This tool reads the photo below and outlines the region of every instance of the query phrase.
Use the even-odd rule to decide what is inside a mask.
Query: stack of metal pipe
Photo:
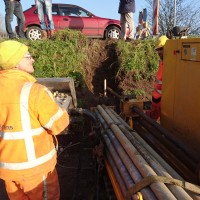
[[[135,131],[131,129],[125,121],[111,108],[103,105],[98,105],[95,112],[102,126],[102,139],[104,143],[105,149],[106,162],[108,162],[111,167],[113,173],[117,182],[120,191],[122,195],[122,199],[138,199],[137,194],[133,194],[130,192],[133,187],[142,180],[146,177],[156,176],[160,176],[164,177],[177,179],[184,182],[183,178],[150,147]],[[161,181],[157,181],[148,185],[147,187],[141,188],[140,192],[142,195],[143,199],[152,200],[156,199],[165,200],[182,199],[180,200],[200,199],[200,196],[181,187],[173,184],[166,184]],[[130,196],[126,195],[130,193]]]
[[[199,152],[193,150],[177,136],[170,132],[161,125],[154,120],[148,117],[142,110],[135,106],[130,109],[134,115],[134,130],[139,133],[140,136],[158,153],[163,156],[164,159],[186,180],[195,184],[200,184],[200,159]]]

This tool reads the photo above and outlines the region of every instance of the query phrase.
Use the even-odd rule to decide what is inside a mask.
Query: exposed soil
[[[90,90],[92,91],[96,94],[102,94],[103,92],[103,85],[104,79],[107,79],[107,83],[108,87],[110,85],[115,87],[114,89],[116,88],[118,84],[118,80],[115,79],[117,71],[116,71],[118,64],[118,59],[117,54],[115,50],[116,43],[115,40],[91,40],[90,48],[90,52],[87,52],[88,58],[85,65],[85,69],[87,78],[87,83]]]
[[[76,88],[77,96],[79,100],[81,99],[83,107],[89,107],[104,103],[104,104],[109,105],[115,103],[116,98],[107,91],[107,97],[104,96],[104,78],[107,82],[107,87],[109,87],[119,95],[123,95],[123,91],[128,91],[132,90],[137,89],[143,90],[145,93],[145,97],[150,97],[151,93],[153,89],[153,81],[150,82],[145,80],[138,81],[136,82],[133,77],[135,76],[132,73],[117,75],[118,67],[119,69],[118,56],[116,50],[116,40],[91,40],[90,47],[90,52],[87,51],[88,59],[84,65],[87,79],[86,80],[87,88]],[[144,98],[144,96],[140,97],[138,96],[135,98]],[[114,102],[112,101],[114,97]]]

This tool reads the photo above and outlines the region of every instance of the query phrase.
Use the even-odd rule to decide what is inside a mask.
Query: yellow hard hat
[[[157,42],[157,46],[156,44],[155,50],[159,49],[160,48],[164,47],[165,44],[168,39],[168,38],[164,35],[160,37],[159,38]]]
[[[21,60],[28,50],[28,46],[26,46],[26,45],[14,40],[8,40],[0,43],[0,70],[3,70],[12,68],[16,67],[16,66]]]

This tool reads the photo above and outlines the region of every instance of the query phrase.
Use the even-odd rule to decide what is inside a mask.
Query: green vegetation
[[[119,66],[118,75],[121,74],[125,74],[129,73],[133,74],[135,82],[136,81],[143,79],[151,80],[154,75],[156,70],[157,70],[158,64],[158,57],[154,49],[155,45],[155,41],[154,39],[150,39],[148,40],[134,40],[136,41],[130,43],[121,41],[119,41],[117,47],[119,62]]]
[[[69,76],[75,78],[77,84],[84,76],[84,72],[83,63],[86,58],[86,55],[84,51],[85,46],[87,41],[85,37],[78,31],[62,30],[55,34],[55,38],[52,40],[30,41],[31,40],[21,41],[30,47],[29,50],[35,60],[34,67],[35,69],[34,76],[39,77],[67,77]]]
[[[52,40],[43,40],[39,41],[21,40],[30,47],[30,51],[35,60],[34,66],[35,70],[34,76],[39,77],[73,77],[75,81],[75,86],[83,86],[87,85],[86,66],[90,63],[88,59],[92,57],[87,55],[91,52],[91,46],[97,46],[101,45],[100,40],[93,40],[85,38],[80,32],[67,29],[58,32],[55,34],[55,38]],[[117,75],[116,79],[120,77],[120,80],[124,80],[131,77],[132,80],[136,82],[138,81],[145,80],[152,81],[156,72],[158,63],[158,57],[154,49],[155,45],[155,39],[150,39],[148,40],[136,40],[132,42],[116,41],[115,50],[118,57],[118,64]],[[126,89],[125,93],[130,94],[143,95],[144,91],[140,88],[134,87],[131,89]],[[92,59],[96,59],[95,54],[93,55]],[[107,44],[109,47],[109,42]],[[94,66],[95,68],[99,66]]]

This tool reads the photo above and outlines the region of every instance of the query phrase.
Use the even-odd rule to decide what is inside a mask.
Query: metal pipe
[[[129,131],[132,136],[136,138],[134,139],[137,140],[146,150],[151,155],[168,171],[172,176],[173,177],[180,180],[184,180],[168,163],[153,149],[152,148],[141,136],[139,136],[137,132],[130,128],[130,126],[112,109],[109,110],[114,114],[118,121],[118,123],[121,123],[124,127],[125,128]]]
[[[73,108],[69,110],[69,114],[72,115],[78,115],[76,114],[82,115],[86,115],[88,117],[98,126],[98,122],[96,116],[95,117],[94,113],[87,109],[79,108]]]
[[[121,96],[110,88],[111,87],[107,87],[107,89],[108,91],[119,99],[123,99],[123,96]]]
[[[172,178],[172,176],[158,163],[156,159],[153,159],[145,149],[130,133],[120,122],[110,109],[105,106],[102,106],[109,115],[119,127],[120,129],[134,146],[135,147],[136,147],[139,152],[148,163],[154,170],[158,175],[163,176],[170,178]],[[170,185],[168,185],[168,187],[172,192],[177,199],[183,199],[185,198],[189,200],[190,199],[192,200],[192,198],[186,193],[184,189],[178,186]],[[110,138],[113,143],[115,140],[114,136],[113,135],[112,139]],[[125,157],[126,156],[122,155],[121,158]],[[121,149],[118,153],[120,154],[120,151],[124,151],[122,150]],[[129,172],[130,174],[132,173],[130,172]],[[126,167],[128,167],[127,165]],[[111,136],[111,133],[110,134]]]
[[[108,130],[107,133],[107,134],[110,139],[110,140],[113,144],[116,150],[129,173],[134,182],[136,183],[143,179],[143,178],[136,167],[133,164],[131,160],[126,153],[117,139],[111,131],[112,130]],[[146,189],[142,189],[141,192],[144,198],[144,199],[148,200],[155,200],[157,199],[150,189],[148,188],[144,188]]]
[[[101,130],[100,129],[100,124],[98,120],[97,119],[96,115],[94,113],[87,109],[78,108],[74,108],[70,110],[69,113],[71,115],[81,115],[85,117],[85,116],[89,118],[93,124],[92,124],[93,126],[92,127],[96,134],[96,140],[94,145],[98,144],[100,141]]]
[[[142,110],[137,107],[133,106],[135,107],[132,107],[132,111],[136,113],[146,121],[153,126],[160,132],[164,135],[165,135],[167,139],[168,139],[178,147],[182,149],[187,156],[193,160],[194,160],[194,163],[198,163],[199,161],[199,156],[198,152],[195,152],[190,149],[183,143],[176,139],[172,134],[157,123],[152,119],[147,116]]]
[[[119,155],[120,159],[122,160],[128,171],[134,182],[138,182],[143,178],[136,168],[135,167],[130,159],[127,155],[123,148],[122,148],[120,143],[119,143],[110,129],[108,129],[108,126],[102,117],[97,110],[95,111],[101,123],[102,123],[105,130],[105,134],[107,134]],[[141,192],[145,199],[148,200],[148,199],[151,200],[157,199],[150,189],[148,188],[144,188],[146,189],[142,189]]]
[[[116,165],[115,165],[113,160],[112,157],[111,157],[109,152],[106,152],[106,156],[107,160],[105,158],[105,165],[109,176],[115,192],[118,200],[124,200],[124,198],[126,194],[126,190],[127,190],[123,181],[120,175],[118,169],[117,171]],[[108,163],[107,161],[108,159]]]
[[[119,155],[126,167],[128,171],[134,182],[137,182],[142,179],[142,177],[138,171],[134,166],[132,162],[127,155],[124,150],[121,146],[119,142],[118,143],[111,137],[115,137],[112,132],[108,127],[105,120],[103,118],[98,111],[99,110],[95,110],[95,112],[97,115],[99,119],[105,130],[104,134],[107,134],[110,139],[115,147]],[[152,191],[147,188],[148,189],[144,189],[141,191],[143,196],[148,200],[148,199],[151,200],[155,199],[155,195],[152,192]]]
[[[109,175],[114,190],[118,200],[124,200],[124,198],[126,194],[127,188],[125,186],[124,182],[121,177],[119,172],[115,165],[113,160],[107,148],[106,150],[106,159],[105,157],[104,161],[108,175]],[[104,129],[105,130],[107,130],[108,126],[96,108],[95,113],[98,119],[103,127],[101,130],[102,137],[105,133]]]
[[[133,107],[132,110],[137,113],[140,117],[138,121],[145,127],[146,127],[148,131],[151,131],[151,135],[152,133],[156,139],[157,137],[158,143],[157,143],[159,146],[160,143],[160,147],[156,146],[153,148],[160,148],[163,145],[162,151],[159,152],[163,154],[164,155],[166,155],[165,150],[171,155],[170,163],[178,170],[181,175],[185,177],[188,181],[192,181],[194,183],[198,184],[199,181],[198,176],[198,167],[200,163],[198,152],[195,152],[190,149],[184,144],[177,139],[168,131],[161,126],[153,120],[144,114],[142,110],[136,107]],[[169,158],[169,156],[164,156],[166,157],[164,158]],[[146,137],[150,137],[147,134]]]
[[[97,117],[99,120],[105,131],[106,130],[109,128],[107,123],[106,122],[100,114],[98,110],[96,108],[95,113],[97,116]]]
[[[143,157],[153,169],[158,175],[170,178],[172,178],[172,177],[158,162],[154,159],[149,154],[141,145],[135,138],[130,138],[129,136],[130,133],[123,128],[125,127],[120,126],[120,128],[127,137],[131,142],[137,149]],[[186,198],[188,200],[192,200],[192,199],[184,189],[180,187],[175,185],[169,185],[171,184],[167,185],[170,190],[174,195],[177,199],[182,199]]]
[[[117,93],[109,87],[107,85],[107,90],[116,97],[121,100],[128,101],[129,99],[133,99],[135,96],[134,95],[122,96]]]
[[[141,135],[141,137],[144,133],[145,134],[148,142],[150,144],[152,143],[153,145],[157,147],[158,148],[156,148],[158,152],[163,152],[163,150],[160,151],[159,149],[162,147],[159,145],[154,145],[159,143],[158,142],[158,141],[155,140],[155,137],[154,139],[150,133],[149,135],[149,131],[148,133],[144,128],[139,125],[138,124],[135,128],[135,130],[139,132]],[[198,200],[200,199],[199,195],[197,195],[189,191],[188,192],[188,193],[193,199]],[[194,174],[187,174],[187,176],[186,175],[187,172],[184,171],[184,176],[189,177],[191,178],[189,179],[194,179],[190,177],[195,177],[192,175]],[[165,152],[163,155],[162,153],[163,157],[169,158],[167,157],[169,157],[170,150],[168,154],[168,152]],[[175,163],[178,167],[182,165],[182,163]],[[178,179],[184,181],[184,179],[180,178],[182,179]],[[182,168],[181,168],[182,170],[184,169]],[[176,166],[175,168],[177,168]]]
[[[176,25],[176,0],[174,0],[174,28]]]
[[[161,142],[157,139],[151,134],[143,127],[138,123],[135,123],[134,128],[139,134],[140,132],[141,137],[143,137],[150,145],[154,147],[154,148],[163,158],[167,160],[167,159],[173,161],[169,163],[173,166],[171,167],[173,167],[178,170],[182,177],[183,176],[188,180],[189,178],[193,180],[194,180],[194,175],[178,160],[177,160],[175,155],[169,150],[171,149],[165,148],[165,146],[159,143]]]
[[[156,163],[160,164],[161,167],[164,167],[164,172],[166,169],[166,172],[170,174],[173,178],[183,181],[186,181],[166,162],[161,156],[160,158],[159,154],[154,151],[133,129],[131,129],[129,125],[112,109],[108,107],[104,106],[102,106],[105,110],[111,117],[118,126],[131,142],[133,145],[137,147],[137,149],[144,148],[142,149],[146,150],[146,155],[150,156],[151,156],[151,158],[158,162]],[[200,196],[197,195],[189,191],[188,192],[188,193],[193,199],[198,200],[200,199]],[[178,199],[184,199],[187,195],[188,194],[183,194],[186,193],[181,191],[182,194],[178,194],[181,192],[177,191],[179,192],[175,195],[179,195]],[[163,172],[163,169],[158,170],[162,172]],[[141,144],[138,147],[137,143]],[[147,133],[148,136],[152,134]],[[140,151],[140,152],[143,156],[144,154]],[[180,163],[179,163],[178,166],[182,164]],[[148,157],[146,159],[148,162]],[[191,178],[191,173],[190,176]],[[182,197],[180,196],[183,195]]]
[[[104,97],[108,96],[107,95],[107,81],[108,80],[104,79]]]
[[[103,135],[103,136],[106,146],[110,153],[117,167],[118,171],[119,171],[122,178],[127,188],[133,187],[134,185],[134,183],[130,177],[127,170],[119,157],[116,151],[107,135]]]
[[[120,142],[123,147],[131,159],[142,175],[144,177],[152,175],[156,175],[156,174],[153,170],[146,162],[139,153],[133,146],[130,142],[124,135],[121,131],[113,122],[106,112],[103,109],[99,104],[97,107],[97,108],[103,117],[107,121],[110,126],[111,130],[112,130],[116,137]],[[158,199],[163,199],[167,200],[167,199],[171,200],[176,199],[173,195],[163,183],[157,183],[157,182],[150,185],[151,188]]]
[[[194,175],[193,171],[195,171],[197,167],[195,163],[188,157],[184,154],[183,153],[180,148],[177,148],[174,144],[169,142],[166,137],[164,137],[155,129],[144,120],[139,120],[140,125],[148,130],[149,133],[158,141],[157,144],[158,145],[162,147],[163,151],[162,153],[164,153],[168,152],[167,155],[171,155],[172,159],[169,160],[174,163],[178,163],[179,169],[181,165],[182,167],[183,168],[187,168],[188,174]]]

